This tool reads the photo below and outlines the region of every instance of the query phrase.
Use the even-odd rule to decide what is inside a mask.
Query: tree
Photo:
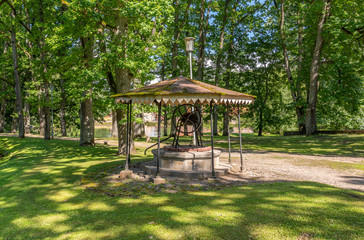
[[[317,28],[315,47],[313,52],[313,56],[311,61],[310,72],[310,83],[308,99],[308,104],[306,112],[306,135],[308,136],[314,134],[317,130],[316,112],[317,98],[318,85],[319,69],[322,49],[323,45],[323,41],[322,32],[326,21],[329,16],[330,12],[331,4],[331,0],[325,0],[324,3],[324,8],[322,14],[318,23]]]

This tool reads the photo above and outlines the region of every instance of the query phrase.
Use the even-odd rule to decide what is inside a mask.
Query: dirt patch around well
[[[100,173],[94,178],[86,175],[83,179],[83,187],[90,190],[95,191],[108,196],[120,196],[137,197],[146,194],[151,194],[162,193],[173,194],[188,191],[207,191],[230,187],[242,186],[253,183],[281,182],[290,181],[308,181],[317,182],[334,186],[341,188],[354,190],[364,192],[364,171],[354,167],[364,163],[364,158],[340,157],[314,156],[280,153],[265,152],[267,153],[244,153],[243,158],[244,172],[232,172],[215,180],[207,179],[200,179],[190,180],[170,177],[165,179],[167,183],[157,184],[152,183],[152,176],[145,175],[141,172],[138,163],[131,166],[134,173],[132,178],[123,180],[119,179],[119,172],[123,169],[120,166],[103,172],[100,178]],[[237,153],[232,153],[232,164],[240,165],[240,155]],[[221,157],[221,162],[228,162],[228,155],[225,151]],[[339,164],[345,163],[344,168]],[[335,165],[326,164],[329,162]]]

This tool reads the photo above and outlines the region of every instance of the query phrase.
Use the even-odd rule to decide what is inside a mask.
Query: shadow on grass
[[[16,156],[0,167],[0,238],[9,239],[147,239],[180,239],[296,239],[302,236],[309,236],[325,239],[360,239],[363,235],[364,224],[363,219],[363,194],[335,188],[320,184],[303,182],[295,183],[282,183],[251,185],[207,192],[188,192],[181,194],[159,194],[141,197],[136,199],[115,197],[111,198],[80,189],[80,178],[86,169],[95,171],[96,165],[105,164],[123,163],[122,159],[115,155],[116,150],[102,146],[90,147],[79,147],[76,142],[58,141],[46,141],[39,139],[20,140],[9,138],[0,140],[6,141],[10,150],[18,152]]]
[[[297,154],[312,155],[335,156],[341,156],[364,157],[364,135],[317,135],[308,137],[302,136],[266,136],[258,137],[257,135],[249,134],[243,134],[242,143],[243,151],[246,152],[262,153],[267,152],[276,152]],[[228,148],[227,136],[214,136],[214,146],[226,152]],[[232,134],[231,143],[232,152],[239,152],[239,140],[236,134]],[[210,137],[206,136],[202,138],[205,145],[210,145]],[[187,145],[190,142],[190,138],[186,137],[182,137],[180,141]]]

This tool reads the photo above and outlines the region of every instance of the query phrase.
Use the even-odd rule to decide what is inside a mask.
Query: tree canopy
[[[32,131],[44,135],[45,139],[51,139],[51,109],[54,109],[54,123],[64,137],[71,125],[80,130],[80,145],[94,145],[94,121],[103,121],[103,117],[113,112],[117,126],[119,139],[119,153],[125,152],[125,108],[114,103],[111,95],[144,86],[155,80],[164,80],[182,74],[189,77],[189,66],[183,38],[196,37],[193,55],[193,76],[201,81],[257,96],[255,104],[246,109],[244,124],[255,128],[261,136],[264,132],[278,132],[284,130],[297,130],[304,134],[313,134],[319,129],[364,129],[364,81],[363,77],[364,5],[358,0],[305,0],[301,1],[285,0],[199,0],[89,1],[2,0],[0,4],[0,132],[17,129],[21,138]],[[214,134],[227,134],[229,117],[227,108],[220,106],[214,109]],[[139,107],[134,113],[146,112],[151,107]]]

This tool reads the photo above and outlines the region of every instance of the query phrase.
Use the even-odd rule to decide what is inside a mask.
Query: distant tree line
[[[364,129],[364,82],[363,78],[364,6],[359,0],[264,0],[247,1],[243,0],[201,0],[89,1],[26,0],[22,1],[2,0],[0,4],[0,133],[9,130],[18,131],[20,139],[32,131],[31,126],[36,126],[38,132],[48,141],[51,137],[51,106],[54,110],[54,121],[62,136],[66,136],[68,127],[75,126],[80,130],[80,145],[94,145],[94,121],[102,121],[104,116],[113,111],[114,126],[117,131],[120,155],[125,152],[125,107],[114,103],[110,96],[149,84],[154,79],[165,80],[182,74],[188,76],[189,68],[183,38],[196,36],[193,69],[195,79],[219,86],[256,95],[256,102],[247,108],[245,121],[247,125],[254,126],[260,135],[265,131],[277,131],[281,129],[297,129],[300,133],[308,135],[315,134],[318,129]],[[228,107],[218,106],[214,110],[214,133],[227,135],[229,120]],[[165,121],[170,118],[171,109],[164,109]],[[163,133],[168,134],[166,126]]]

